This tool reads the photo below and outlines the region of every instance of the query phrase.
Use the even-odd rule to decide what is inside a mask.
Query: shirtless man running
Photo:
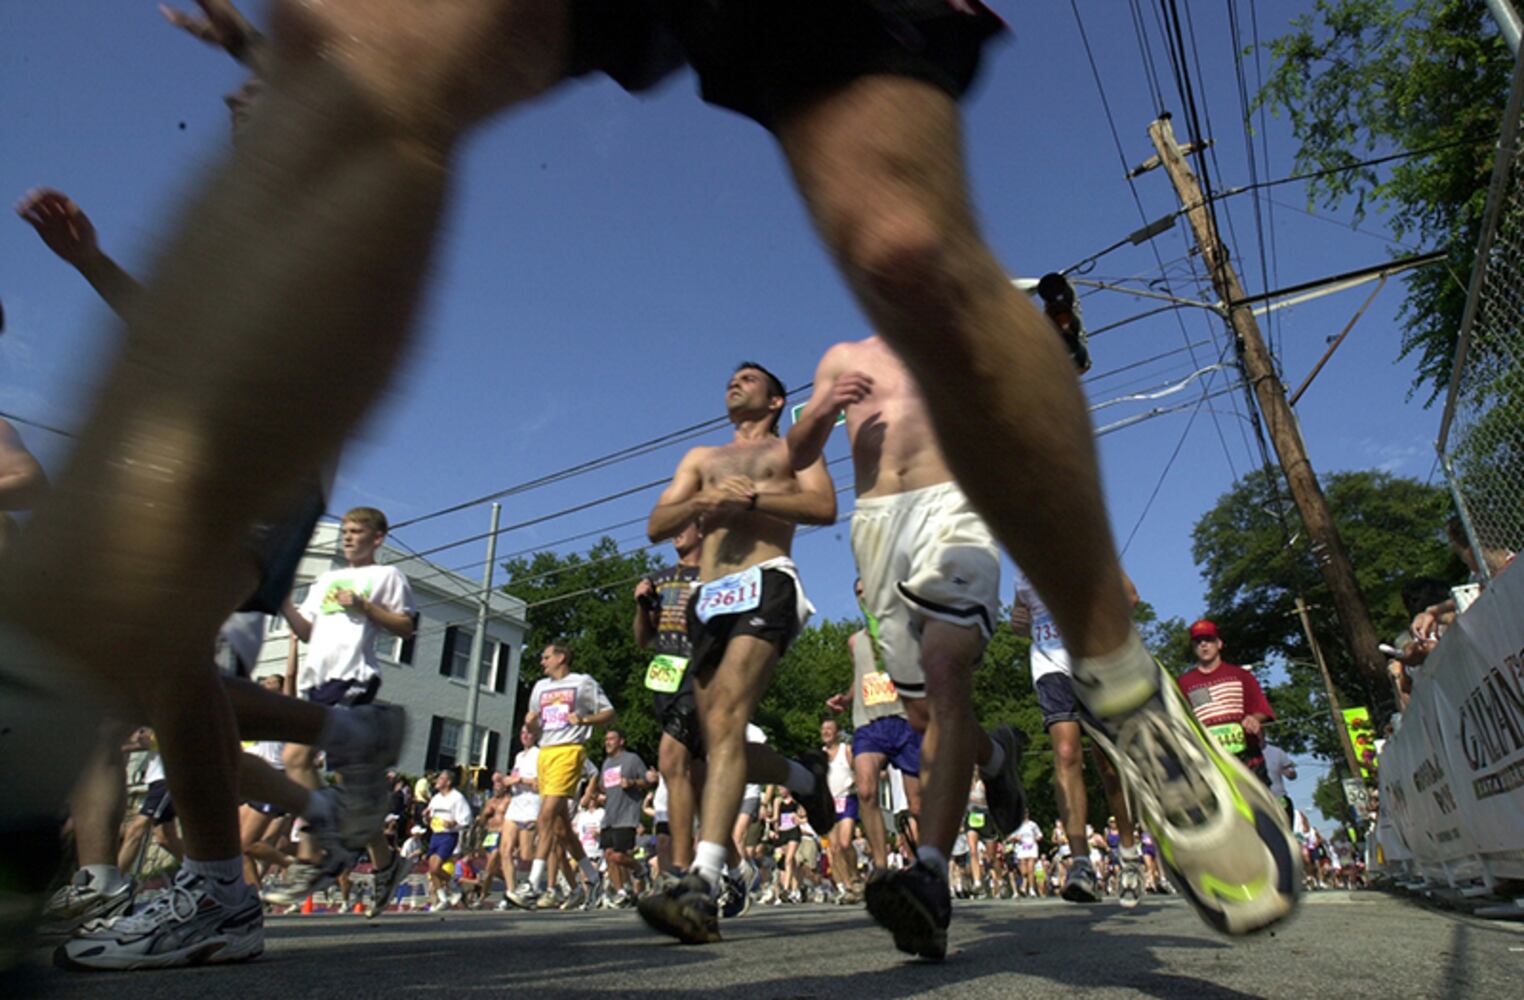
[[[494,771],[491,778],[491,794],[483,804],[478,818],[484,831],[480,848],[488,854],[487,866],[482,877],[483,897],[490,888],[495,871],[503,876],[505,883],[510,889],[513,885],[512,875],[504,870],[501,848],[502,828],[507,809],[512,797],[505,776],[500,772]]]
[[[828,830],[835,816],[824,793],[824,767],[815,774],[774,754],[764,767],[756,744],[748,754],[745,728],[769,681],[775,664],[814,610],[806,598],[789,554],[797,524],[833,524],[837,516],[834,486],[822,460],[806,463],[797,471],[777,430],[786,395],[780,380],[760,365],[744,361],[728,380],[725,405],[736,432],[728,444],[694,448],[685,455],[651,515],[647,531],[653,543],[675,536],[697,518],[704,533],[699,583],[688,605],[688,626],[693,651],[689,661],[707,758],[707,774],[700,804],[700,834],[691,871],[674,888],[641,900],[640,915],[654,928],[691,944],[719,940],[716,898],[721,889],[731,837],[746,780],[816,789],[828,812],[820,820]]]
[[[877,873],[866,893],[873,918],[893,932],[897,948],[925,957],[943,958],[950,913],[947,860],[959,831],[975,762],[984,778],[992,819],[1001,836],[1015,831],[1025,816],[1019,769],[1026,736],[1006,724],[985,735],[971,704],[973,671],[993,630],[999,603],[1000,554],[993,535],[962,494],[939,448],[918,385],[886,343],[878,336],[830,347],[818,367],[812,397],[787,436],[795,467],[817,462],[839,414],[845,413],[855,470],[858,501],[852,527],[853,548],[862,582],[864,608],[878,624],[878,644],[887,673],[913,727],[922,733],[920,842],[914,867]]]

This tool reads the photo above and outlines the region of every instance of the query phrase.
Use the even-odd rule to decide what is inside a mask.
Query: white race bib
[[[1051,615],[1044,613],[1035,618],[1032,624],[1031,640],[1034,645],[1045,652],[1049,652],[1062,648],[1063,642]]]
[[[696,600],[695,613],[701,622],[707,623],[715,616],[741,613],[755,609],[760,603],[762,584],[761,568],[755,566],[702,585]]]
[[[568,704],[564,702],[553,702],[543,706],[541,710],[541,722],[543,730],[552,731],[567,728],[569,724],[568,718],[570,711]]]

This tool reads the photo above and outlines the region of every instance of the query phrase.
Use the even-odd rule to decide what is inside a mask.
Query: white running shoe
[[[1116,765],[1158,847],[1161,864],[1208,924],[1225,933],[1240,935],[1264,929],[1289,916],[1297,904],[1301,883],[1301,858],[1283,811],[1266,786],[1235,757],[1223,751],[1197,721],[1175,682],[1155,663],[1134,634],[1132,651],[1115,657],[1104,673],[1092,672],[1085,661],[1075,659],[1073,679],[1077,694],[1098,721],[1091,734]]]
[[[241,887],[239,902],[230,906],[219,902],[211,893],[204,878],[181,869],[169,890],[139,911],[94,925],[92,929],[82,929],[55,950],[55,963],[61,967],[112,970],[159,968],[249,960],[258,957],[264,949],[263,910],[256,892]]]
[[[80,869],[69,884],[62,887],[49,899],[43,914],[43,930],[56,934],[69,933],[83,925],[120,915],[126,912],[132,902],[135,886],[131,879],[124,879],[111,891],[101,891],[97,881],[86,870]]]

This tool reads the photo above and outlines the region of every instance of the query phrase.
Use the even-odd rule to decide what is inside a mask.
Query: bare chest
[[[704,461],[701,472],[706,485],[713,485],[731,476],[744,476],[756,483],[775,482],[792,479],[793,475],[786,447],[780,438],[770,438],[759,442],[734,442],[715,449]]]

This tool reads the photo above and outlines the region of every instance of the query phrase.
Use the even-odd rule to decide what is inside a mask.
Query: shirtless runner
[[[708,761],[700,808],[700,833],[692,870],[674,887],[641,900],[639,912],[651,927],[690,943],[719,940],[716,904],[746,779],[814,791],[801,799],[815,807],[822,829],[829,829],[835,815],[824,781],[824,761],[815,755],[813,768],[791,763],[761,745],[745,743],[746,726],[771,677],[773,667],[814,610],[805,596],[790,555],[796,525],[835,523],[835,486],[819,458],[796,471],[777,428],[786,397],[781,381],[757,363],[743,362],[728,380],[725,405],[736,432],[728,444],[694,448],[685,455],[651,515],[647,531],[653,542],[672,537],[698,518],[704,534],[699,582],[687,608],[692,653],[689,662]]]
[[[830,347],[818,367],[812,396],[787,436],[795,467],[817,462],[839,414],[845,412],[859,496],[852,526],[853,548],[862,582],[864,608],[877,623],[879,648],[888,677],[913,727],[922,732],[920,845],[912,868],[877,873],[866,891],[870,914],[894,933],[897,947],[925,957],[943,958],[950,912],[947,858],[958,835],[976,762],[985,781],[991,817],[1001,836],[1015,831],[1025,814],[1019,771],[1026,735],[1004,724],[987,735],[979,726],[972,703],[972,673],[993,630],[999,605],[1000,553],[993,536],[959,489],[939,448],[918,385],[885,342],[877,336]]]

